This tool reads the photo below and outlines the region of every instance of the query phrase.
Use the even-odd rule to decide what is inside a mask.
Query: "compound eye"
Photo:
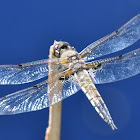
[[[54,53],[53,51],[54,56],[59,57],[60,55],[60,50],[59,45],[56,45],[54,49]]]
[[[67,49],[68,47],[68,46],[64,44],[64,45],[61,46],[61,49]]]

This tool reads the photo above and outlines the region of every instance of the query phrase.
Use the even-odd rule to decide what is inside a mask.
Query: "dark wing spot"
[[[121,54],[119,57],[118,55],[119,61],[122,57],[122,56]]]
[[[115,34],[118,35],[118,30],[117,31],[116,29]]]
[[[24,65],[20,64],[17,66],[24,67],[22,66]]]
[[[35,88],[39,88],[39,86],[37,85],[32,86]]]
[[[94,68],[95,70],[101,66],[101,63],[100,63]]]
[[[101,66],[101,63],[100,63],[96,66],[99,67]]]

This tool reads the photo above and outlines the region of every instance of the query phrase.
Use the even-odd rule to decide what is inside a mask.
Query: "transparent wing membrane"
[[[59,59],[47,59],[25,63],[17,65],[0,65],[0,84],[21,84],[31,82],[39,79],[44,77],[48,75],[48,63],[52,63],[54,66],[59,64],[64,60],[57,58]]]
[[[46,107],[50,105],[47,90],[47,86],[48,85],[44,84],[38,88],[36,87],[32,87],[22,90],[16,92],[8,95],[0,99],[0,115],[4,115],[17,114],[19,113],[32,111],[39,110]]]
[[[72,77],[66,80],[62,80],[63,88],[63,90],[58,93],[52,95],[52,94],[50,95],[52,89],[58,89],[57,88],[55,82],[57,81],[52,81],[51,80],[50,85],[52,84],[51,88],[49,91],[48,88],[48,82],[47,80],[32,87],[24,89],[8,95],[0,99],[0,115],[5,115],[16,114],[26,112],[34,111],[42,109],[54,104],[72,95],[77,92],[80,88],[78,84],[77,83],[76,79],[74,76],[70,76]],[[58,79],[59,76],[54,76],[54,79]],[[50,96],[51,96],[52,100],[50,100]]]
[[[74,75],[71,75],[68,79],[63,81],[63,89],[62,87],[63,93],[63,99],[77,92],[81,89],[77,81],[77,80]]]
[[[111,126],[113,130],[117,129],[105,104],[94,84],[100,84],[112,82],[128,78],[140,73],[140,48],[130,52],[126,54],[115,57],[92,61],[93,62],[84,62],[86,61],[121,50],[131,45],[140,39],[140,14],[133,18],[119,29],[112,33],[92,43],[79,53],[77,52],[66,42],[58,41],[60,42],[55,41],[50,50],[52,49],[53,57],[62,57],[58,58],[47,59],[25,63],[17,65],[0,65],[0,84],[21,84],[35,81],[49,75],[49,81],[47,80],[33,86],[16,92],[8,95],[4,97],[0,98],[0,115],[9,115],[27,112],[33,111],[40,110],[56,103],[74,94],[82,89],[91,103],[102,118]]]
[[[140,40],[140,14],[136,16],[129,21],[119,29],[112,33],[94,42],[88,46],[82,51],[80,53],[81,57],[86,61],[109,54],[123,49],[131,45],[137,41],[139,38]]]
[[[87,63],[86,63],[88,67],[94,67],[89,69],[88,71],[93,80],[94,83],[97,84],[101,84],[106,83],[113,82],[124,79],[128,78],[140,73],[140,49],[136,49],[136,50],[130,52],[126,54],[118,56],[118,57],[103,59],[104,60],[99,60]]]

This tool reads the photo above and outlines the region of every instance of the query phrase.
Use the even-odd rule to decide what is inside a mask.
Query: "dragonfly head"
[[[73,46],[72,48],[68,42],[58,41],[59,42],[55,41],[54,42],[53,47],[54,45],[53,51],[53,55],[58,58],[60,58],[64,51],[65,52],[69,50],[75,50]]]

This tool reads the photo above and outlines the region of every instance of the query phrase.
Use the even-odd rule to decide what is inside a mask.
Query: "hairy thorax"
[[[67,50],[63,52],[61,56],[61,58],[65,58],[69,60],[69,63],[63,64],[64,66],[74,71],[78,70],[84,67],[84,62],[80,57],[78,53],[74,50]]]

